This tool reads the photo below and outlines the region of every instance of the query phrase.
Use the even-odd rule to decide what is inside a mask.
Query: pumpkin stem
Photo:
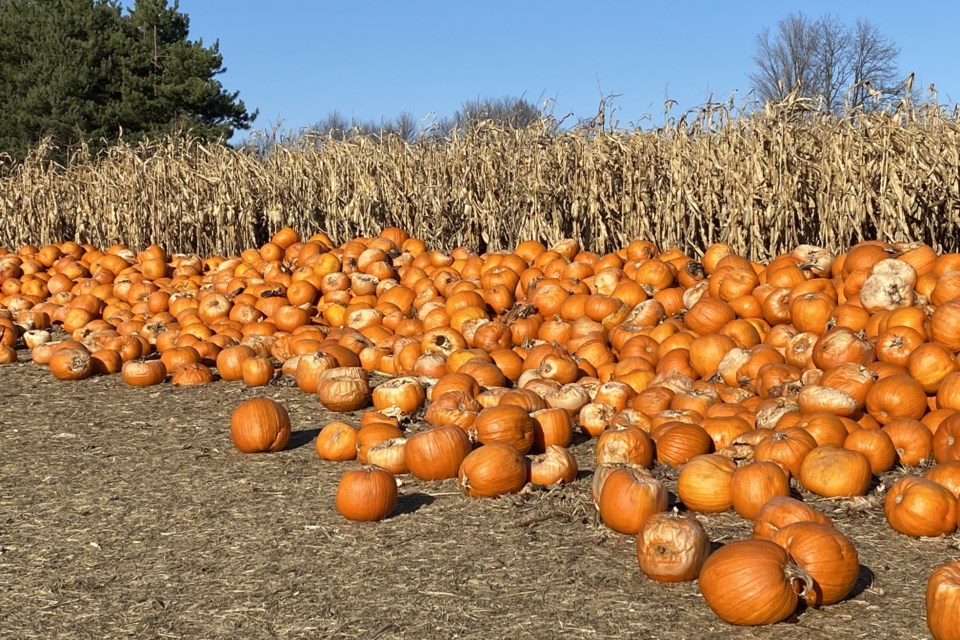
[[[788,562],[784,567],[784,575],[796,591],[801,599],[805,599],[807,595],[814,585],[814,580],[806,570],[792,562]],[[798,589],[796,582],[800,581],[802,588]]]

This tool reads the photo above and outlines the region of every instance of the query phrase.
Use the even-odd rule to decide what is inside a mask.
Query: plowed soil
[[[379,524],[346,522],[333,508],[339,474],[358,463],[330,463],[318,459],[312,442],[320,428],[333,418],[314,398],[283,382],[257,389],[220,381],[202,388],[129,388],[116,376],[61,383],[21,353],[21,362],[0,368],[0,638],[245,638],[671,638],[928,638],[922,594],[933,567],[959,557],[958,536],[915,540],[892,531],[882,516],[882,492],[904,469],[886,474],[867,498],[827,501],[802,493],[856,543],[862,565],[859,582],[847,601],[826,608],[804,610],[788,622],[761,628],[737,628],[724,623],[707,607],[695,583],[664,585],[649,581],[637,568],[634,539],[596,525],[590,494],[594,442],[582,438],[573,448],[582,469],[578,481],[564,488],[484,500],[463,497],[454,481],[425,482],[403,475],[396,513]],[[235,451],[229,439],[229,416],[239,401],[256,396],[272,397],[289,408],[295,432],[288,451],[246,456]],[[700,518],[716,543],[750,536],[751,524],[732,513]],[[677,470],[658,467],[654,472],[674,491]]]

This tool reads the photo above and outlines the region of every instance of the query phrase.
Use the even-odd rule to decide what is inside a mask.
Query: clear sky
[[[678,101],[673,116],[704,103],[711,94],[719,101],[747,94],[756,35],[793,10],[814,18],[828,12],[852,25],[859,16],[868,19],[901,48],[899,62],[904,73],[916,72],[915,87],[937,86],[940,104],[960,102],[960,49],[956,44],[960,2],[825,1],[809,0],[647,2],[609,1],[436,1],[180,0],[180,10],[191,18],[191,38],[219,42],[227,72],[219,77],[229,91],[238,91],[248,108],[261,110],[254,128],[267,129],[276,124],[292,131],[313,124],[335,110],[347,117],[366,121],[392,117],[406,110],[421,120],[450,115],[468,99],[519,96],[539,105],[549,100],[554,116],[588,117],[596,113],[601,94],[615,94],[613,118],[622,126],[661,122],[665,99]]]

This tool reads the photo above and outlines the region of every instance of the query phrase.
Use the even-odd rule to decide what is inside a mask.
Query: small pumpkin
[[[818,446],[817,440],[805,428],[795,427],[790,427],[783,430],[778,430],[769,437],[761,440],[754,446],[754,459],[760,461],[768,461],[781,463],[794,476],[798,475],[803,461],[810,452]]]
[[[241,364],[241,374],[243,382],[248,386],[265,386],[271,382],[275,373],[275,368],[271,359],[265,356],[253,356],[243,360]]]
[[[872,474],[878,475],[893,468],[897,459],[897,451],[889,435],[883,429],[859,429],[849,433],[844,441],[843,448],[860,452],[868,459]]]
[[[405,454],[406,437],[392,438],[380,442],[368,448],[365,455],[365,464],[380,467],[395,475],[409,472]]]
[[[201,363],[186,363],[181,365],[175,370],[171,376],[171,383],[180,386],[194,386],[212,383],[214,379],[212,370],[208,366]]]
[[[709,453],[713,447],[713,439],[702,427],[696,424],[686,424],[678,423],[668,429],[656,439],[656,456],[657,460],[675,467],[680,466],[696,456]]]
[[[533,422],[529,414],[524,408],[511,404],[503,404],[483,409],[478,415],[470,431],[471,438],[484,445],[496,442],[503,442],[515,447],[520,454],[525,454],[532,448],[534,440],[534,431]]]
[[[924,473],[924,477],[934,481],[948,489],[960,502],[960,460],[953,462],[946,462],[935,465],[929,469]],[[960,511],[960,503],[958,503],[958,511]]]
[[[324,407],[335,412],[347,412],[359,410],[367,406],[370,398],[370,391],[366,371],[358,367],[337,367],[323,372],[320,377],[317,387],[317,396]]]
[[[86,378],[93,374],[94,366],[88,350],[82,347],[67,347],[58,349],[51,357],[49,364],[51,373],[59,380],[78,380]]]
[[[534,439],[532,450],[540,452],[545,451],[548,446],[553,445],[568,447],[573,437],[573,429],[571,417],[566,410],[558,408],[548,408],[530,413],[533,426]]]
[[[374,388],[372,393],[373,405],[380,412],[388,408],[395,407],[405,414],[413,413],[423,405],[425,398],[425,392],[422,386],[414,377],[399,377],[390,379],[381,383]]]
[[[162,383],[166,380],[167,370],[162,360],[157,359],[153,360],[136,359],[124,362],[121,371],[121,376],[124,382],[131,386],[141,387],[154,385]]]
[[[634,427],[618,428],[612,427],[601,433],[596,445],[595,458],[597,464],[608,463],[630,463],[649,468],[652,464],[654,451],[652,442],[648,434],[640,428]]]

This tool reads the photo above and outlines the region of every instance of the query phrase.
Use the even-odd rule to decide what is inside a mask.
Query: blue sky
[[[960,18],[958,3],[864,1],[670,2],[535,2],[491,0],[483,2],[341,2],[277,0],[180,0],[180,10],[191,18],[191,37],[209,44],[218,39],[228,72],[219,77],[229,91],[238,91],[249,109],[261,110],[254,127],[265,130],[278,123],[290,131],[309,126],[335,110],[352,119],[379,120],[407,111],[423,121],[452,114],[468,99],[520,95],[535,103],[551,102],[554,116],[587,117],[596,113],[601,94],[617,94],[613,116],[621,126],[661,122],[665,99],[678,101],[673,116],[703,103],[712,93],[716,101],[747,94],[756,34],[793,10],[815,17],[828,12],[851,24],[860,16],[869,20],[901,48],[899,61],[905,75],[914,70],[917,88],[936,83],[941,104],[960,102],[960,52],[953,43]]]

